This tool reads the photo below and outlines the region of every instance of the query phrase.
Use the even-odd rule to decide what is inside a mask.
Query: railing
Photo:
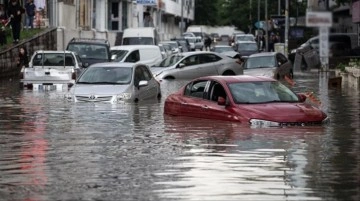
[[[40,50],[57,50],[57,28],[51,28],[41,33],[36,35],[30,39],[24,41],[18,44],[12,46],[0,52],[0,78],[4,78],[11,77],[19,75],[21,68],[17,66],[17,62],[20,47],[25,47],[28,53],[29,59],[35,51]]]

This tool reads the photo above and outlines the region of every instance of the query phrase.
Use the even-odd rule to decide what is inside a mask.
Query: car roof
[[[91,68],[96,67],[117,67],[134,68],[136,66],[142,65],[143,66],[147,66],[144,64],[138,63],[122,62],[103,62],[101,63],[97,63],[93,64],[90,66]]]
[[[138,49],[153,49],[160,48],[156,45],[123,45],[119,46],[115,46],[111,47],[111,50],[126,50],[130,51]]]
[[[94,44],[105,45],[110,46],[109,42],[107,42],[109,41],[105,39],[89,38],[73,38],[69,41],[68,45],[71,44],[77,43]]]
[[[266,56],[273,56],[277,54],[279,52],[262,52],[260,53],[251,54],[249,57],[250,58],[251,57]]]
[[[231,49],[231,46],[227,45],[217,45],[213,46],[214,48],[219,47],[230,47]]]
[[[75,55],[75,52],[66,50],[65,51],[59,50],[38,50],[34,52],[37,53],[44,53],[45,54],[50,53],[48,54],[55,53],[70,53],[70,54],[74,53]]]
[[[247,43],[258,44],[254,41],[237,41],[238,44],[243,43]]]
[[[210,76],[200,77],[194,80],[204,80],[204,79],[217,81],[223,83],[223,84],[227,84],[243,82],[261,82],[276,81],[276,80],[270,77],[264,76],[257,76],[245,75],[227,76],[222,76],[216,75],[218,76]]]
[[[211,53],[209,54],[214,54],[219,55],[218,53],[209,51],[193,51],[191,52],[184,52],[176,54],[176,55],[187,56],[195,55],[206,54]]]

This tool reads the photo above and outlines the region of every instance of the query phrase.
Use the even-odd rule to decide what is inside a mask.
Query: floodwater
[[[196,200],[332,200],[360,200],[360,98],[359,91],[345,86],[338,88],[328,88],[326,79],[313,72],[296,72],[294,91],[313,91],[321,101],[321,107],[331,119],[331,123],[325,126],[309,127],[254,129],[236,123],[166,116],[163,115],[163,103],[166,96],[181,87],[187,81],[170,81],[162,83],[163,97],[161,101],[153,101],[136,104],[87,104],[69,103],[63,98],[66,91],[41,91],[19,90],[19,80],[3,80],[0,84],[0,200],[24,201],[63,200],[175,200],[183,201]]]

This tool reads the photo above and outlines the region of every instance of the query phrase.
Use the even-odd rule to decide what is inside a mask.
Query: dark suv
[[[87,67],[92,64],[97,63],[103,62],[107,62],[111,61],[110,46],[109,42],[108,41],[104,39],[82,38],[72,38],[68,44],[66,49],[70,51],[76,52],[79,56],[80,57],[83,64],[83,67]]]

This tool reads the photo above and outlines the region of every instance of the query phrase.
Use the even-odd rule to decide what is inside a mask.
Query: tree
[[[200,25],[209,25],[213,26],[218,25],[218,9],[217,4],[218,6],[218,1],[222,1],[220,0],[196,0],[195,3],[195,18],[194,23]]]

